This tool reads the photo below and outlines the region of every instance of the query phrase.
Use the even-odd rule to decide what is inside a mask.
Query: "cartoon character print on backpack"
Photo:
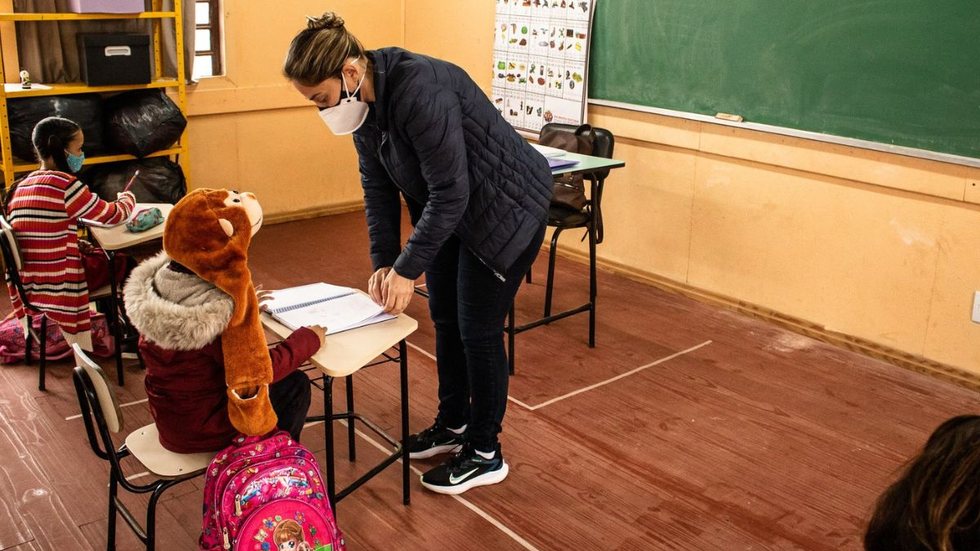
[[[203,521],[200,549],[211,550],[232,549],[239,551],[344,551],[343,537],[336,525],[318,466],[312,453],[281,430],[269,438],[237,437],[232,445],[216,455],[208,469],[205,483]]]
[[[315,514],[309,515],[303,510],[291,510],[278,513],[271,511],[256,521],[256,526],[242,528],[241,537],[235,545],[235,550],[260,551],[336,551],[342,547],[335,547],[329,533],[325,532],[326,528],[315,520]]]

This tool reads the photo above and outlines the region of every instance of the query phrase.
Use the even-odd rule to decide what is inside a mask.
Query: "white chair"
[[[38,342],[39,360],[38,390],[45,390],[45,380],[48,319],[44,311],[32,304],[20,277],[20,272],[23,267],[23,261],[13,228],[4,216],[0,216],[0,250],[3,260],[7,279],[14,288],[26,312],[25,351],[25,363],[30,365],[32,361],[32,349],[34,341]],[[97,302],[109,299],[111,288],[107,285],[89,292],[89,300]],[[40,330],[36,330],[33,325],[33,317],[40,319]],[[122,375],[120,371],[120,384],[122,384]]]
[[[165,490],[181,482],[203,474],[215,452],[180,454],[168,451],[160,445],[156,424],[151,424],[134,431],[127,436],[123,445],[116,449],[110,434],[120,432],[123,427],[123,418],[114,391],[109,385],[102,369],[88,357],[78,345],[74,344],[73,349],[75,360],[74,381],[89,442],[95,454],[109,463],[107,550],[115,550],[115,529],[117,512],[149,550],[155,549],[155,511],[158,500]],[[145,525],[141,525],[117,496],[119,486],[135,494],[150,493]],[[122,458],[132,455],[157,479],[147,484],[135,484],[127,479],[120,465]]]

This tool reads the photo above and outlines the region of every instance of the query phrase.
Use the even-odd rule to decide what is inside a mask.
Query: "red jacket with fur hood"
[[[225,373],[220,336],[230,320],[234,305],[231,297],[197,276],[168,269],[169,257],[163,253],[140,264],[132,273],[125,286],[125,300],[127,312],[134,326],[141,334],[139,346],[146,368],[145,383],[148,402],[159,432],[161,444],[172,452],[187,453],[218,450],[228,445],[237,433],[228,419]],[[301,327],[270,351],[274,373],[273,382],[277,382],[294,371],[320,348],[319,338],[313,331]]]

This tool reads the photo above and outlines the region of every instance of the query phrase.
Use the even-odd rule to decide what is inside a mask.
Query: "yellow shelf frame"
[[[175,11],[152,11],[126,14],[82,13],[83,14],[69,13],[24,13],[14,12],[0,13],[0,21],[69,21],[92,20],[117,20],[140,19],[156,19],[175,18]]]
[[[183,46],[182,0],[174,0],[174,11],[161,11],[162,0],[152,0],[152,11],[129,14],[24,13],[0,11],[0,22],[11,22],[0,28],[0,33],[14,33],[13,22],[24,21],[44,22],[51,21],[112,20],[145,19],[153,21],[153,48],[154,80],[148,84],[129,85],[89,86],[82,83],[49,84],[42,88],[23,89],[19,87],[19,74],[17,82],[7,82],[5,63],[9,60],[3,51],[4,46],[15,46],[15,39],[0,40],[0,83],[4,84],[0,89],[0,169],[3,175],[3,192],[10,187],[16,174],[35,170],[38,165],[14,158],[12,154],[7,100],[16,98],[110,92],[130,90],[162,88],[176,88],[178,105],[182,113],[187,117],[187,103]],[[177,78],[162,78],[161,22],[164,18],[174,20]],[[146,157],[177,156],[186,176],[189,171],[187,156],[186,129],[173,147],[150,154]],[[138,159],[128,153],[87,157],[85,163],[96,164]],[[12,11],[12,1],[0,0],[0,9]],[[9,59],[17,60],[16,50]]]
[[[6,98],[35,97],[57,95],[70,95],[75,94],[109,92],[138,89],[168,88],[178,86],[177,79],[167,78],[157,80],[147,84],[131,85],[119,85],[89,86],[82,82],[66,83],[47,85],[43,88],[21,89],[19,83],[5,83]]]
[[[129,154],[113,154],[88,157],[84,158],[87,165],[135,160],[141,159]],[[13,171],[16,173],[28,172],[37,169],[38,165],[36,162],[27,162],[15,157],[13,159]],[[182,154],[182,148],[178,146],[162,150],[156,151],[142,158],[148,158]]]

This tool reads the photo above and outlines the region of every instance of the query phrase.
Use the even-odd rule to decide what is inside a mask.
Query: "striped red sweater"
[[[69,340],[90,349],[91,345],[88,291],[82,262],[78,247],[77,222],[79,218],[108,223],[117,223],[126,219],[134,207],[135,199],[131,192],[124,192],[116,202],[103,201],[74,176],[56,171],[36,171],[24,178],[15,189],[8,203],[8,219],[14,230],[23,260],[23,267],[20,273],[29,301],[58,324]],[[23,318],[26,313],[12,285],[8,283],[8,289],[16,317]]]

